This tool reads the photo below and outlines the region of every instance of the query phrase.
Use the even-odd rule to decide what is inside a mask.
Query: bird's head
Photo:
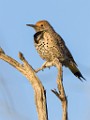
[[[45,20],[40,20],[42,21],[39,21],[35,24],[26,24],[26,25],[34,28],[36,32],[37,32],[50,29],[51,28],[53,27],[49,24],[49,22]]]

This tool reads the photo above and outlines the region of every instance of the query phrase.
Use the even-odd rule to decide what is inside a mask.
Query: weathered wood
[[[34,90],[35,100],[36,107],[38,115],[38,120],[48,120],[47,104],[46,101],[46,92],[44,88],[44,87],[39,79],[36,75],[36,71],[37,72],[46,68],[47,67],[56,66],[58,70],[57,82],[57,86],[58,90],[57,92],[55,89],[51,91],[60,99],[60,100],[62,104],[62,120],[68,120],[68,111],[67,109],[68,103],[64,88],[63,83],[63,79],[62,74],[63,74],[62,70],[62,66],[60,62],[59,63],[58,59],[53,60],[55,61],[49,62],[45,62],[42,66],[42,67],[37,70],[34,70],[31,65],[27,62],[22,53],[19,53],[19,57],[23,63],[24,64],[21,64],[14,59],[9,56],[7,56],[3,50],[3,49],[0,48],[0,59],[4,60],[5,61],[14,67],[19,71],[28,79],[32,86]]]
[[[67,99],[64,88],[63,83],[63,76],[62,67],[61,63],[57,60],[55,60],[55,63],[54,61],[56,68],[57,66],[58,72],[57,83],[58,93],[56,90],[52,90],[53,93],[60,99],[62,106],[62,120],[68,120],[68,112],[67,107],[68,109],[68,103]]]
[[[46,99],[46,92],[41,82],[37,76],[36,75],[35,71],[32,67],[30,64],[29,66],[29,64],[24,57],[22,53],[19,53],[19,58],[22,60],[23,64],[21,64],[14,59],[9,56],[6,55],[2,48],[0,48],[0,59],[4,60],[5,61],[11,65],[19,71],[28,79],[32,86],[34,90],[35,100],[36,107],[38,115],[38,120],[48,120],[47,104]]]

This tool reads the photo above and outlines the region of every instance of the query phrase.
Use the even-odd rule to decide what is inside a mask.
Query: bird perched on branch
[[[35,47],[37,51],[42,59],[46,60],[46,62],[51,62],[55,59],[58,59],[60,63],[64,66],[69,68],[73,74],[81,80],[84,79],[85,81],[85,79],[82,75],[78,68],[77,69],[77,65],[72,55],[66,45],[64,41],[61,36],[57,33],[55,31],[48,21],[44,20],[40,20],[42,21],[39,21],[35,24],[27,24],[27,26],[33,27],[35,29],[36,33],[34,35],[34,41]]]

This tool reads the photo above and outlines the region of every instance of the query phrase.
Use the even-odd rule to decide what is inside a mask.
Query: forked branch
[[[11,65],[19,71],[28,79],[32,86],[34,90],[35,97],[35,101],[38,114],[38,120],[48,120],[47,104],[46,101],[46,92],[41,82],[38,78],[35,73],[47,67],[54,66],[56,66],[58,70],[57,84],[58,92],[56,90],[52,90],[52,91],[60,100],[62,104],[62,120],[68,120],[67,104],[67,99],[63,85],[62,69],[62,65],[60,63],[57,59],[55,61],[48,63],[46,62],[41,68],[36,71],[32,68],[33,67],[29,65],[29,64],[24,57],[22,53],[19,53],[19,56],[20,60],[24,63],[22,64],[21,64],[14,59],[7,55],[5,53],[1,47],[0,50],[0,59],[1,59],[5,61]]]
[[[68,120],[68,109],[67,111],[68,103],[67,98],[65,92],[63,84],[63,76],[62,67],[61,63],[57,60],[54,62],[56,67],[57,67],[58,71],[57,83],[58,93],[55,89],[51,91],[60,99],[62,106],[62,111],[63,109],[62,114],[62,120]]]
[[[63,109],[62,114],[62,120],[68,120],[68,113],[67,106],[68,108],[68,103],[64,88],[63,83],[63,78],[62,65],[58,59],[54,59],[53,61],[49,62],[46,61],[41,67],[36,70],[36,72],[37,72],[44,69],[48,67],[55,66],[57,67],[58,71],[57,81],[57,85],[58,91],[55,90],[57,89],[52,90],[53,93],[58,97],[61,102],[62,106],[62,111]]]
[[[2,48],[0,48],[0,59],[4,60],[5,61],[11,65],[19,71],[28,79],[32,86],[34,90],[35,97],[35,101],[38,115],[38,120],[48,120],[47,104],[46,101],[46,92],[42,84],[36,75],[34,70],[29,64],[24,57],[22,53],[19,53],[19,57],[23,63],[24,64],[21,64],[14,59],[9,56],[6,55]]]

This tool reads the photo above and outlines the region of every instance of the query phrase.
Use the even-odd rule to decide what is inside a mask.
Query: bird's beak
[[[31,27],[36,28],[36,25],[32,24],[27,24],[25,25]]]
[[[35,31],[39,31],[40,29],[40,27],[34,24],[27,24],[25,25],[33,28],[34,28]]]

